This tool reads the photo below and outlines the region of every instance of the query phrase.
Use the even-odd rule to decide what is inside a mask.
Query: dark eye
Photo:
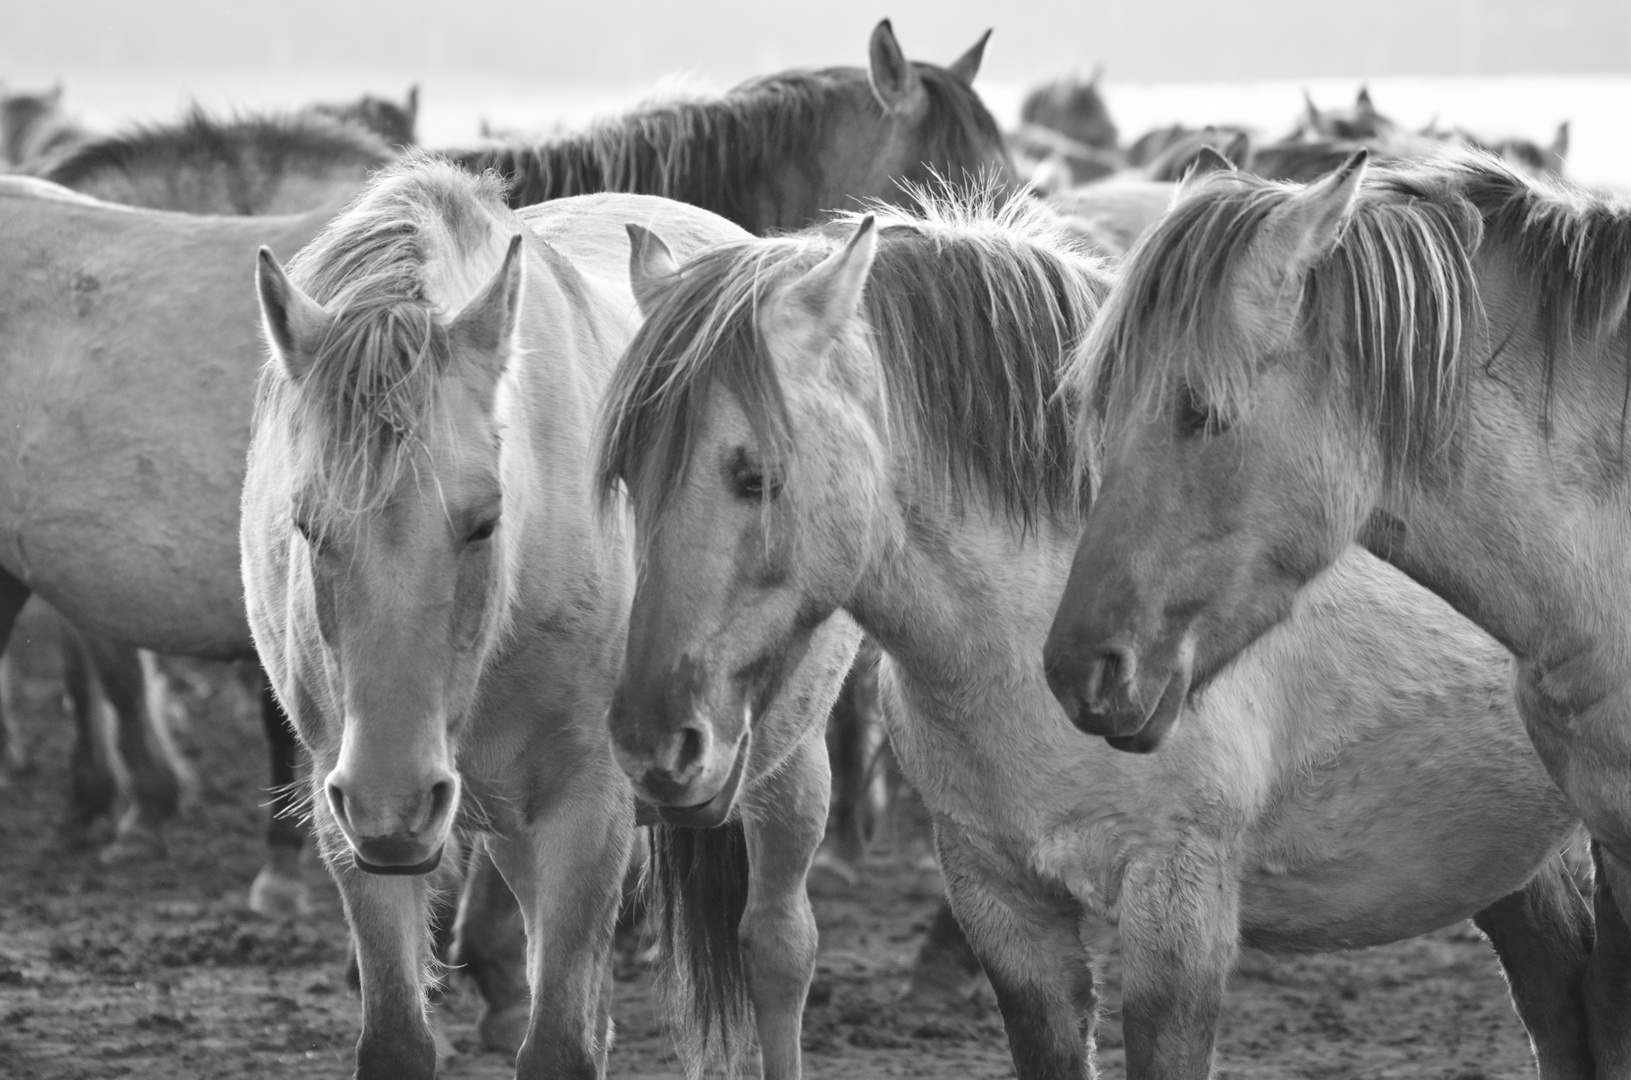
[[[477,544],[490,539],[494,532],[498,521],[497,517],[483,521],[473,529],[466,538],[466,544]]]
[[[739,449],[733,457],[727,472],[729,483],[736,497],[744,501],[761,502],[767,497],[775,498],[779,491],[779,485],[773,480],[767,480],[763,467],[749,457],[745,449]]]
[[[1205,401],[1191,387],[1183,387],[1178,395],[1177,412],[1177,422],[1181,433],[1191,436],[1210,436],[1220,434],[1227,430],[1227,423],[1216,408]]]

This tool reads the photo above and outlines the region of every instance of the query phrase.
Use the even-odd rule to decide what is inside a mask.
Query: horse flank
[[[1028,528],[1041,511],[1060,516],[1077,510],[1067,405],[1058,393],[1056,372],[1087,330],[1109,284],[1104,268],[1057,229],[1057,218],[1027,199],[996,205],[993,195],[964,200],[918,191],[916,212],[878,205],[879,243],[863,301],[862,323],[884,383],[877,429],[916,445],[902,456],[919,463],[916,481],[960,505],[966,497],[986,498]],[[798,235],[722,245],[688,262],[632,341],[605,400],[598,474],[601,498],[610,503],[625,477],[642,476],[636,496],[649,501],[656,521],[685,471],[711,386],[716,380],[736,395],[759,439],[768,472],[785,472],[795,450],[786,397],[757,325],[760,302],[781,285],[807,272],[847,241],[859,217],[853,214]]]
[[[1488,154],[1454,150],[1424,162],[1399,164],[1370,170],[1335,250],[1304,281],[1295,334],[1316,365],[1346,393],[1368,429],[1378,434],[1385,478],[1390,485],[1439,456],[1454,437],[1472,363],[1482,363],[1492,335],[1474,259],[1496,251],[1531,283],[1548,395],[1559,354],[1575,355],[1622,328],[1631,278],[1631,206],[1519,172]],[[1216,173],[1178,204],[1126,260],[1123,280],[1075,362],[1070,378],[1092,401],[1081,420],[1104,434],[1105,419],[1151,408],[1178,382],[1225,412],[1244,408],[1262,347],[1235,318],[1232,279],[1267,216],[1298,190],[1238,173]]]
[[[381,173],[354,205],[333,221],[288,263],[291,280],[334,317],[307,375],[295,383],[275,360],[263,367],[257,397],[257,416],[280,417],[292,426],[290,444],[304,449],[293,471],[307,480],[315,503],[302,509],[320,522],[379,510],[395,488],[436,411],[438,387],[451,355],[443,322],[452,306],[448,288],[469,293],[472,282],[455,280],[463,264],[498,245],[497,214],[505,214],[502,183],[493,175],[475,176],[431,155],[415,153]]]
[[[791,71],[751,80],[717,97],[683,99],[648,104],[623,115],[594,123],[588,130],[536,145],[510,145],[445,154],[469,170],[493,169],[508,181],[510,205],[518,208],[561,197],[605,191],[654,194],[706,208],[748,228],[758,215],[757,202],[767,173],[788,168],[819,176],[820,136],[835,111],[847,103],[878,110],[862,69],[841,67],[812,71]],[[968,160],[976,137],[1000,144],[1000,132],[975,93],[944,68],[916,62],[915,67],[929,98],[924,160]]]

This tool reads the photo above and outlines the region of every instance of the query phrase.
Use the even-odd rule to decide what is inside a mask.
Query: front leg
[[[955,827],[937,820],[936,835],[948,901],[993,987],[1003,1019],[1018,1080],[1083,1080],[1097,1075],[1093,1063],[1097,994],[1093,969],[1078,932],[1080,908],[1073,900],[1053,894],[1022,893],[1023,884],[990,873]]]
[[[525,919],[528,943],[527,966],[531,1003],[527,1032],[517,1059],[518,1080],[593,1080],[604,1075],[610,1040],[610,956],[625,867],[630,855],[634,825],[632,796],[626,780],[612,762],[608,744],[603,761],[581,762],[573,770],[557,770],[520,804],[536,801],[543,809],[516,835],[488,837],[488,850],[514,894]]]
[[[750,868],[747,903],[738,930],[749,997],[753,1006],[766,1080],[797,1080],[801,1075],[801,1016],[817,959],[818,931],[805,882],[825,830],[831,781],[823,732],[815,729],[794,749],[780,770],[744,795],[742,815]]]
[[[363,1030],[357,1046],[357,1080],[419,1080],[436,1076],[436,1048],[426,1006],[426,973],[433,956],[428,923],[431,893],[430,876],[381,876],[356,870],[350,850],[330,821],[325,831],[324,855],[339,889],[356,944],[363,1010]],[[316,806],[325,808],[327,800],[319,799]]]

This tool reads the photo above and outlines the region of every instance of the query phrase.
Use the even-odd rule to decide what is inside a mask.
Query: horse
[[[789,71],[750,80],[716,98],[686,99],[648,105],[576,133],[539,144],[520,144],[441,153],[472,171],[494,169],[508,181],[511,206],[521,207],[558,197],[602,191],[622,191],[658,195],[705,207],[753,233],[799,228],[829,212],[871,199],[900,200],[900,184],[977,171],[1018,183],[998,126],[972,87],[990,31],[947,67],[906,60],[887,18],[870,35],[868,69],[845,67]]]
[[[1022,101],[1020,116],[1023,124],[1041,127],[1058,133],[1083,146],[1100,150],[1118,149],[1119,134],[1098,86],[1103,68],[1095,67],[1087,79],[1075,74],[1053,80],[1033,88]]]
[[[928,200],[921,217],[888,208],[789,237],[726,243],[673,268],[653,259],[632,268],[646,318],[620,364],[601,430],[601,490],[627,489],[642,554],[618,699],[648,703],[623,719],[649,733],[692,731],[701,774],[728,772],[736,731],[772,736],[742,703],[799,657],[834,612],[848,612],[884,649],[885,720],[901,766],[931,811],[951,905],[992,981],[1021,1079],[1091,1076],[1096,993],[1090,951],[1110,926],[1121,936],[1128,1076],[1207,1078],[1224,985],[1239,942],[1292,952],[1357,947],[1412,936],[1471,915],[1493,940],[1546,1077],[1591,1076],[1578,989],[1591,939],[1590,917],[1557,852],[1577,820],[1528,746],[1505,682],[1511,663],[1500,646],[1394,570],[1362,554],[1342,563],[1296,607],[1291,623],[1241,657],[1194,706],[1206,719],[1184,726],[1160,755],[1129,755],[1080,737],[1059,711],[1036,659],[1081,530],[1074,430],[1057,374],[1111,285],[1108,265],[1084,256],[1023,200],[1000,209]]]
[[[61,103],[63,88],[59,82],[49,90],[38,93],[17,92],[0,94],[0,147],[6,168],[15,169],[49,157],[81,141],[87,134],[64,110]]]
[[[303,113],[326,117],[367,130],[392,147],[405,149],[417,145],[416,126],[419,103],[419,87],[416,83],[410,86],[402,103],[366,94],[354,102],[316,103],[304,107]]]
[[[356,1056],[358,1077],[433,1076],[436,1056],[423,1005],[427,879],[457,821],[479,830],[526,914],[532,1018],[517,1061],[517,1076],[602,1076],[610,1035],[608,954],[636,817],[630,787],[614,760],[604,721],[623,648],[634,563],[618,512],[601,513],[592,494],[590,428],[603,386],[635,320],[623,223],[634,218],[678,231],[691,248],[744,235],[720,218],[681,204],[628,195],[557,201],[515,216],[501,182],[429,156],[414,156],[376,176],[362,196],[284,269],[263,249],[256,281],[272,355],[261,375],[242,503],[243,581],[262,660],[314,761],[311,812],[358,943],[365,1018]],[[789,688],[825,716],[850,656]],[[713,824],[704,806],[673,813],[685,825]],[[815,785],[824,771],[789,768],[784,775]]]
[[[396,152],[378,136],[360,126],[307,110],[289,115],[242,115],[222,122],[194,106],[177,123],[137,126],[123,133],[89,141],[52,160],[39,172],[45,179],[106,201],[200,214],[259,215],[297,213],[360,190],[370,171],[396,158]]]
[[[1631,891],[1631,729],[1625,721],[1628,596],[1623,582],[1631,490],[1624,465],[1631,278],[1631,204],[1525,174],[1488,155],[1452,151],[1432,161],[1369,170],[1363,153],[1323,181],[1299,190],[1228,172],[1211,175],[1184,196],[1136,252],[1082,355],[1083,422],[1100,426],[1102,491],[1090,517],[1044,654],[1052,686],[1079,728],[1095,734],[1156,744],[1186,710],[1187,693],[1221,676],[1233,657],[1284,619],[1305,587],[1355,541],[1441,596],[1512,651],[1517,705],[1539,756],[1594,836],[1597,936],[1588,990],[1598,1075],[1625,1075],[1631,1064],[1626,972]]]
[[[1361,86],[1357,93],[1353,106],[1347,109],[1322,109],[1317,106],[1308,92],[1304,90],[1304,113],[1291,138],[1348,140],[1353,141],[1386,141],[1401,133],[1399,125],[1376,108],[1366,86]]]

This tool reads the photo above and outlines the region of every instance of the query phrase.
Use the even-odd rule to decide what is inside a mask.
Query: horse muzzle
[[[446,845],[438,844],[428,857],[416,858],[422,851],[422,845],[381,848],[377,844],[366,849],[360,846],[353,846],[353,863],[358,870],[372,874],[386,876],[415,876],[428,874],[438,869]]]

